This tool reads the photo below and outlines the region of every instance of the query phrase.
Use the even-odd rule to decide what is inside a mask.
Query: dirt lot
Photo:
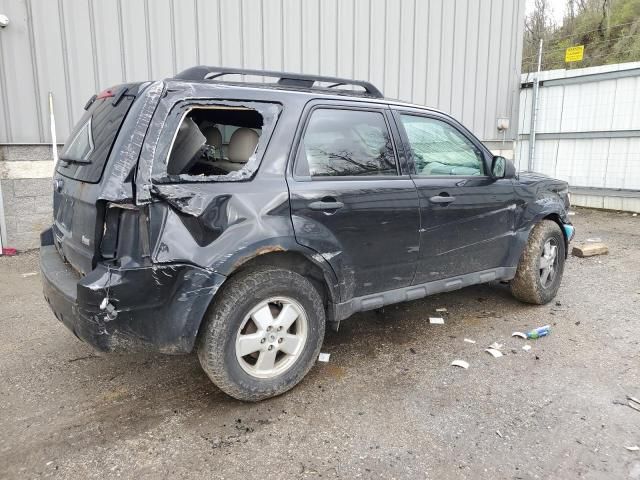
[[[640,398],[640,216],[579,210],[574,218],[579,240],[599,236],[610,245],[610,255],[585,259],[570,258],[557,302],[543,307],[524,306],[511,298],[507,286],[493,283],[356,316],[343,324],[339,333],[328,332],[323,351],[331,353],[330,364],[318,364],[296,389],[278,398],[257,404],[244,404],[226,397],[207,380],[194,356],[99,355],[73,337],[50,313],[41,295],[36,252],[0,260],[0,477],[5,478],[299,478],[640,478],[640,452],[626,451],[625,446],[640,445],[640,413],[625,405],[627,393]],[[511,332],[548,324],[552,324],[551,336],[534,341],[530,352],[521,350],[524,341],[510,337]],[[482,350],[496,340],[505,344],[505,357],[494,359]],[[429,325],[428,318],[439,307],[447,307],[446,325]],[[472,364],[467,371],[448,365],[458,357]],[[463,342],[464,337],[478,341],[475,345]]]

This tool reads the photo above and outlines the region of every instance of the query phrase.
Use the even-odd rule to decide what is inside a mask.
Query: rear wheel
[[[559,226],[551,220],[544,220],[533,227],[529,239],[520,259],[515,277],[511,282],[511,291],[516,298],[524,302],[536,304],[545,304],[551,301],[556,295],[559,288],[563,273],[565,258],[565,243],[563,234]]]
[[[295,386],[307,373],[317,358],[324,336],[325,318],[322,300],[317,290],[305,277],[287,270],[268,266],[243,272],[229,280],[221,292],[209,313],[200,341],[198,352],[201,365],[213,382],[222,390],[237,399],[249,401],[257,401],[281,394]]]

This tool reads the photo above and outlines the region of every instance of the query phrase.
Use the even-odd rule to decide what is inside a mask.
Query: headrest
[[[222,135],[220,131],[217,127],[211,125],[204,128],[202,132],[206,138],[206,143],[211,146],[215,147],[216,149],[220,149],[222,146]]]
[[[242,127],[237,129],[231,136],[228,149],[228,156],[230,161],[236,163],[246,163],[255,150],[260,136],[252,129]]]

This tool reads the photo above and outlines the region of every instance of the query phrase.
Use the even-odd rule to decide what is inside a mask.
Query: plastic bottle
[[[535,339],[546,336],[550,333],[550,327],[551,326],[548,325],[541,327],[532,330],[527,333],[527,338],[530,339]]]

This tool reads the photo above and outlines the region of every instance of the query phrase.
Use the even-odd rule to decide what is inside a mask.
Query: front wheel
[[[551,301],[556,295],[559,288],[563,273],[565,260],[565,242],[563,234],[558,224],[550,220],[544,220],[534,226],[530,234],[529,239],[521,256],[517,269],[516,275],[511,282],[511,293],[518,299],[526,303],[539,304],[545,304]]]
[[[263,267],[240,273],[231,278],[217,297],[206,321],[205,329],[201,335],[198,354],[202,367],[214,383],[224,392],[237,399],[248,401],[256,401],[278,395],[292,388],[304,377],[316,360],[324,337],[325,317],[322,299],[314,286],[304,277],[296,273],[276,267]]]

